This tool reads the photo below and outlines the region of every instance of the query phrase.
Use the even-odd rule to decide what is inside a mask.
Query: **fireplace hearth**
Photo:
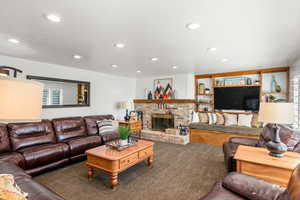
[[[165,131],[165,129],[172,128],[174,128],[174,115],[170,113],[153,113],[151,117],[152,119],[152,130],[157,131]]]

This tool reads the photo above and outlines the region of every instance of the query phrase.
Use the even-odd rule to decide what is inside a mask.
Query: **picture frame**
[[[154,87],[153,92],[154,90],[154,99],[169,99],[174,98],[173,78],[164,78],[160,79],[155,79],[154,82]]]

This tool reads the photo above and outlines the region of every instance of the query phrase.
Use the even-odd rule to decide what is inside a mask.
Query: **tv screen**
[[[260,93],[260,89],[259,85],[254,87],[233,87],[215,88],[214,91],[214,103],[215,109],[220,110],[228,109],[233,110],[241,110],[254,111],[258,111],[259,109]]]

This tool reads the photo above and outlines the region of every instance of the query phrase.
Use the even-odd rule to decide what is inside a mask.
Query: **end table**
[[[259,178],[272,183],[287,187],[288,183],[293,171],[300,162],[300,154],[293,152],[286,152],[283,158],[278,158],[268,155],[269,151],[264,148],[253,147],[240,145],[238,148],[234,158],[237,162],[237,172],[241,173]]]
[[[141,138],[142,122],[139,120],[135,121],[119,121],[119,126],[128,127],[129,127],[130,130],[137,135],[138,138]]]

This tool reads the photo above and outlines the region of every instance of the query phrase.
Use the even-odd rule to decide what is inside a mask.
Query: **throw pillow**
[[[27,194],[21,191],[21,190],[15,183],[13,175],[9,174],[0,174],[0,199],[11,200],[26,200]]]
[[[252,127],[251,124],[253,116],[252,114],[239,114],[238,117],[238,126],[244,126],[252,128],[250,127]]]
[[[218,125],[224,125],[225,121],[223,114],[219,113],[216,113],[217,120],[216,123]]]
[[[110,120],[99,120],[101,121],[97,121],[97,124],[100,136],[101,135],[106,134],[112,132],[116,130],[116,122],[118,121]]]
[[[253,128],[260,128],[261,126],[261,124],[258,120],[258,114],[253,114],[251,125]]]
[[[217,118],[216,113],[210,113],[206,114],[208,115],[208,121],[210,122],[207,122],[211,125],[216,124],[217,120]]]
[[[193,112],[192,115],[192,123],[198,123],[200,121],[199,118],[198,114],[195,112]]]
[[[238,124],[237,115],[235,114],[226,114],[228,113],[224,114],[225,122],[225,126],[233,126]]]
[[[208,123],[209,122],[208,115],[207,113],[199,113],[199,119],[201,123]]]

